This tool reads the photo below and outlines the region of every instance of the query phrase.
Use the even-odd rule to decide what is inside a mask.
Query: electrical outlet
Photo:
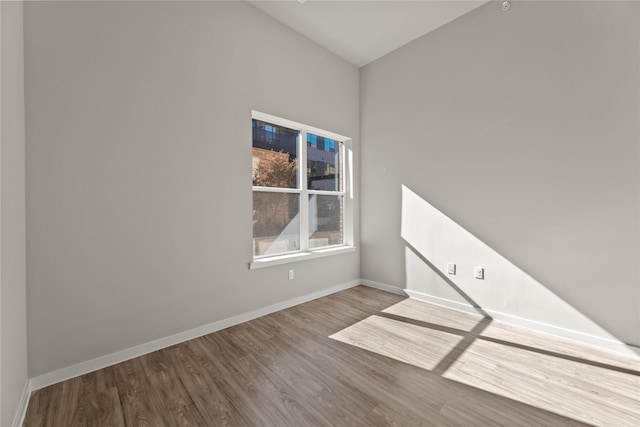
[[[456,273],[456,264],[454,263],[447,263],[447,274],[451,275],[455,275]]]
[[[483,280],[484,278],[484,268],[480,267],[474,267],[474,278],[477,279]]]
[[[292,269],[288,270],[288,278],[289,280],[293,280],[294,278],[294,271],[295,270]]]

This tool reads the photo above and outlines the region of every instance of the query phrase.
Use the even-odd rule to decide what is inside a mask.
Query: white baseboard
[[[402,288],[395,286],[387,284],[366,279],[361,279],[360,283],[363,285],[381,290],[392,293],[404,296],[408,295],[406,290]]]
[[[351,288],[360,284],[392,293],[405,296],[454,309],[477,314],[477,310],[470,305],[417,292],[384,283],[362,279],[352,281],[264,307],[245,313],[133,347],[31,378],[25,387],[19,408],[12,427],[19,427],[24,417],[29,398],[31,392],[68,379],[72,378],[183,342],[205,335],[281,310]],[[492,318],[536,330],[549,333],[625,354],[630,354],[636,356],[640,353],[640,348],[622,343],[518,317],[485,309]]]
[[[177,344],[215,332],[256,318],[338,292],[349,289],[362,283],[359,279],[322,290],[257,309],[246,313],[231,317],[189,330],[143,344],[83,362],[48,373],[31,378],[31,390],[37,390],[62,381],[72,378],[159,350]]]
[[[23,390],[16,413],[12,422],[11,427],[20,427],[23,425],[31,393],[31,382],[28,378],[23,389]]]
[[[619,353],[637,357],[640,355],[640,347],[638,347],[618,341],[614,341],[609,339],[555,326],[489,309],[482,308],[484,312],[494,319],[519,326],[569,339]],[[481,314],[472,305],[451,300],[441,298],[410,290],[405,290],[410,297],[419,300],[474,314]]]
[[[472,305],[438,297],[418,292],[411,290],[405,290],[408,295],[412,298],[423,301],[453,309],[473,314],[482,314],[477,310]]]

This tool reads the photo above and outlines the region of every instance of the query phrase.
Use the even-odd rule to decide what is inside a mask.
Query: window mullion
[[[253,191],[263,192],[282,193],[300,193],[300,190],[296,188],[271,187],[270,187],[254,186],[252,187]]]
[[[343,136],[252,110],[253,143],[252,148],[252,170],[254,181],[253,190],[254,260],[271,260],[283,256],[290,257],[321,253],[325,248],[333,249],[342,245],[353,245],[353,180],[351,140]],[[294,159],[297,159],[296,171],[297,185],[293,181],[292,170]],[[288,163],[283,162],[288,154]]]
[[[300,247],[301,251],[305,251],[309,250],[309,210],[307,180],[307,147],[306,143],[307,139],[307,132],[303,128],[300,133],[299,148],[299,154],[300,162],[298,166],[300,187],[301,191],[300,210]]]
[[[322,190],[308,190],[307,193],[309,195],[330,195],[341,196],[345,196],[345,192],[338,191]]]

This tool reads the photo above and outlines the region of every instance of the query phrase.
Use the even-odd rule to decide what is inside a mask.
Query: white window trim
[[[253,270],[261,268],[290,263],[311,260],[328,256],[344,254],[354,252],[357,250],[356,246],[346,245],[334,246],[306,251],[302,251],[280,255],[260,258],[256,258],[254,261],[249,263],[249,269]]]
[[[309,239],[301,236],[308,236],[308,217],[300,221],[301,229],[300,249],[294,252],[290,252],[269,256],[256,257],[252,255],[252,260],[249,264],[249,269],[255,269],[294,262],[310,260],[328,256],[348,253],[356,251],[354,239],[354,217],[353,212],[354,206],[353,183],[353,146],[352,139],[348,137],[289,120],[252,110],[252,119],[263,121],[277,125],[283,126],[300,131],[300,165],[306,165],[306,134],[310,133],[331,139],[341,141],[343,188],[340,192],[316,190],[307,190],[306,185],[306,167],[298,167],[299,189],[275,189],[268,187],[252,187],[252,191],[283,192],[297,194],[339,195],[343,197],[344,208],[343,227],[343,244],[311,249],[308,245]],[[301,197],[301,212],[308,212],[308,197]]]

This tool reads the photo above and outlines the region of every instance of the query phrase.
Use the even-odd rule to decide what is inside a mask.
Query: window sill
[[[249,263],[249,270],[257,269],[271,266],[284,264],[301,261],[305,261],[329,256],[355,252],[357,248],[354,246],[341,246],[339,247],[329,248],[283,255],[256,259],[253,262]]]

